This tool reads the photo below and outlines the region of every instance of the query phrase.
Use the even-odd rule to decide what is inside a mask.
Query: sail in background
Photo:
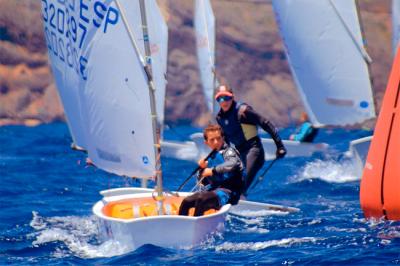
[[[310,119],[315,126],[330,125],[345,125],[359,123],[375,116],[374,106],[367,62],[370,60],[364,48],[355,1],[351,0],[320,1],[306,0],[273,0],[273,7],[284,43],[289,64],[298,90]]]
[[[393,53],[395,54],[397,47],[400,43],[400,1],[398,0],[392,0],[392,37]]]
[[[56,83],[66,110],[67,115],[71,132],[78,132],[83,135],[84,146],[88,151],[88,155],[99,168],[115,174],[139,177],[151,177],[155,175],[155,155],[153,139],[148,136],[153,136],[148,84],[142,63],[135,51],[121,17],[114,1],[96,2],[87,2],[72,1],[77,6],[71,6],[70,1],[62,2],[54,0],[42,1],[43,8],[48,8],[48,18],[45,22],[45,30],[58,41],[49,44],[58,46],[59,51],[64,51],[65,58],[63,62],[60,55],[49,57],[56,76],[61,82]],[[141,52],[144,51],[142,25],[139,5],[139,1],[120,0],[127,16],[128,23]],[[78,65],[69,66],[68,55],[71,55]],[[65,94],[70,97],[64,99]]]
[[[196,38],[197,55],[201,81],[202,86],[208,108],[211,113],[215,113],[214,94],[215,84],[216,80],[215,75],[215,19],[210,1],[208,0],[195,0],[195,6],[194,23]]]

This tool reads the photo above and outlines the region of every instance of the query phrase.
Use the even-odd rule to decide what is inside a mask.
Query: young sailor
[[[308,116],[305,112],[302,112],[300,116],[300,121],[301,125],[297,128],[295,133],[290,135],[289,139],[292,140],[303,142],[313,142],[313,141],[316,136],[318,132],[318,129],[314,127],[313,126],[309,121]]]
[[[265,155],[263,147],[259,136],[257,127],[259,126],[271,135],[277,147],[276,154],[276,158],[282,158],[286,155],[286,150],[276,129],[270,121],[260,115],[250,106],[244,103],[239,103],[234,100],[234,95],[231,89],[226,85],[220,85],[217,90],[215,97],[215,100],[220,104],[220,110],[216,117],[217,122],[222,128],[225,134],[225,140],[229,143],[233,143],[240,154],[242,160],[245,165],[246,172],[246,178],[242,193],[246,195],[248,189],[257,173],[263,167]]]
[[[243,183],[243,166],[237,150],[225,143],[223,133],[221,127],[217,125],[209,125],[203,132],[205,143],[213,150],[217,151],[206,161],[202,158],[198,163],[201,168],[199,178],[201,178],[205,190],[197,192],[192,195],[185,198],[182,203],[179,210],[179,215],[188,215],[190,208],[195,207],[194,216],[201,216],[206,211],[210,209],[219,209],[224,205],[228,203],[235,205],[239,200]]]

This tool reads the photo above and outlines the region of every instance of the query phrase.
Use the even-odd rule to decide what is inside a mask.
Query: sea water
[[[257,265],[270,264],[282,265],[341,264],[361,265],[372,264],[400,264],[400,223],[381,220],[365,220],[359,205],[359,181],[355,164],[346,154],[349,141],[372,134],[369,130],[321,129],[315,141],[329,143],[331,148],[325,153],[315,154],[311,157],[285,158],[276,162],[256,188],[249,193],[248,199],[258,201],[300,208],[300,213],[290,214],[278,212],[270,212],[260,216],[246,215],[240,216],[228,215],[224,232],[212,236],[200,245],[177,250],[148,245],[129,252],[116,241],[100,239],[96,220],[91,212],[92,205],[102,197],[97,192],[110,188],[140,185],[138,181],[113,175],[92,167],[85,166],[86,154],[70,150],[71,139],[66,125],[62,122],[34,127],[12,126],[0,127],[0,264],[39,265],[91,264],[102,265],[150,264],[154,265],[243,264]],[[170,190],[175,190],[197,165],[191,162],[162,157],[164,184]],[[166,139],[181,140],[199,129],[182,126],[165,130]],[[287,138],[293,128],[280,130],[282,137]],[[187,190],[194,186],[193,182],[187,185]]]

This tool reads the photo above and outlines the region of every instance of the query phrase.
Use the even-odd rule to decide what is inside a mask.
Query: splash
[[[59,217],[52,217],[48,218],[42,217],[36,212],[34,210],[32,220],[29,225],[36,230],[38,231],[33,234],[36,238],[32,243],[33,247],[38,247],[47,243],[60,241],[64,243],[69,250],[61,250],[58,248],[54,254],[55,257],[64,257],[72,255],[82,258],[87,258],[110,257],[123,254],[129,251],[129,250],[118,242],[112,240],[108,240],[102,243],[99,243],[97,238],[99,234],[96,220],[94,216],[86,217],[71,216]]]
[[[236,234],[266,234],[270,232],[270,230],[266,228],[266,224],[264,219],[261,217],[248,217],[236,216],[228,215],[227,220],[227,222],[229,226],[227,230]]]
[[[295,175],[292,179],[293,182],[300,182],[306,180],[320,179],[321,180],[330,183],[342,183],[353,182],[361,179],[357,174],[357,170],[354,165],[353,161],[349,160],[340,161],[338,162],[330,160],[328,161],[316,160],[309,163],[301,170],[299,174]]]
[[[236,211],[231,211],[230,214],[243,217],[256,217],[275,216],[284,216],[289,214],[289,212],[280,211],[268,210],[256,210],[258,211],[252,210],[234,210]]]
[[[222,244],[215,247],[216,252],[225,251],[232,251],[251,250],[256,251],[272,247],[289,247],[296,244],[309,243],[315,243],[324,239],[325,238],[305,237],[300,238],[286,238],[278,240],[273,240],[261,242],[254,242],[238,243],[226,242]]]

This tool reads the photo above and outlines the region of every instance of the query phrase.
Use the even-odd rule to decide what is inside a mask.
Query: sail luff
[[[367,63],[370,64],[372,63],[372,59],[371,58],[363,46],[362,46],[358,43],[356,38],[349,28],[349,27],[332,0],[329,0],[329,2],[333,8],[340,21],[346,30],[346,31],[362,56]]]

